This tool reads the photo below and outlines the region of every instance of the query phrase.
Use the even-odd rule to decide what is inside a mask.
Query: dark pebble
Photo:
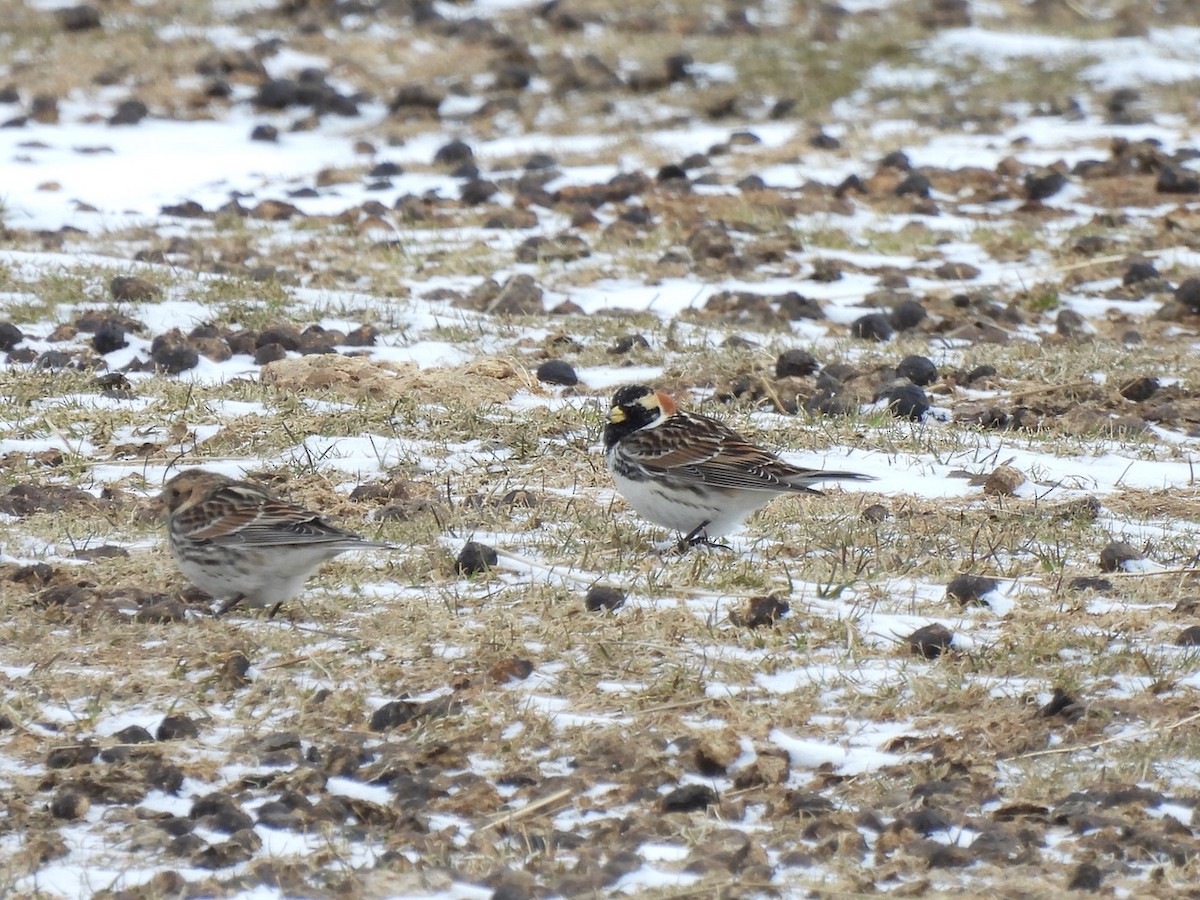
[[[916,328],[927,318],[927,313],[924,307],[916,300],[908,299],[902,301],[894,306],[888,315],[891,324],[897,331],[907,331]]]
[[[156,740],[161,741],[192,738],[199,736],[199,728],[191,718],[185,715],[170,715],[163,718],[156,731]]]
[[[98,748],[90,743],[84,743],[65,747],[53,748],[47,755],[45,766],[50,769],[60,769],[83,765],[92,762],[98,754]]]
[[[154,742],[154,738],[146,728],[136,725],[131,725],[119,731],[113,735],[113,738],[123,744],[137,744]]]
[[[1141,261],[1132,263],[1127,269],[1123,276],[1122,283],[1126,286],[1149,280],[1155,280],[1161,277],[1155,266],[1148,262]]]
[[[691,812],[701,810],[718,802],[718,797],[715,791],[706,785],[696,784],[688,784],[672,791],[662,798],[660,805],[661,811],[665,813],[676,812]]]
[[[896,367],[896,373],[898,377],[907,379],[914,384],[923,387],[933,383],[938,379],[939,375],[936,365],[932,361],[925,357],[917,355],[911,355],[904,358]]]
[[[1050,700],[1037,711],[1037,717],[1042,718],[1061,717],[1069,719],[1078,718],[1085,710],[1084,705],[1060,687],[1055,687]]]
[[[161,335],[152,341],[150,355],[157,368],[169,374],[177,374],[194,368],[199,362],[199,353],[181,337],[166,335]]]
[[[269,343],[258,347],[254,350],[253,355],[255,363],[259,365],[264,365],[287,357],[287,349],[281,343]]]
[[[162,299],[162,290],[151,282],[143,278],[132,276],[115,276],[110,283],[110,292],[113,299],[119,302],[144,302]]]
[[[561,359],[552,359],[540,365],[536,371],[536,377],[541,383],[569,386],[573,386],[579,383],[579,378],[573,366]]]
[[[967,372],[963,378],[963,384],[968,385],[979,379],[987,377],[995,377],[998,373],[994,366],[985,364],[977,367]]]
[[[461,140],[454,140],[444,145],[435,152],[433,162],[441,166],[460,164],[474,159],[473,151],[469,145]]]
[[[996,590],[999,584],[997,580],[984,576],[961,574],[953,579],[947,586],[946,593],[964,605],[974,603],[987,604],[983,599],[984,595]]]
[[[420,709],[420,705],[410,700],[400,700],[386,703],[373,713],[369,721],[369,729],[374,732],[383,732],[407,723],[417,715]]]
[[[908,174],[894,189],[894,195],[899,196],[913,195],[924,198],[928,198],[932,187],[930,179],[922,173],[914,171]]]
[[[268,124],[258,124],[252,130],[250,136],[250,140],[259,142],[274,143],[278,142],[280,134],[279,130],[276,126]]]
[[[1200,625],[1193,625],[1182,630],[1176,639],[1176,645],[1186,647],[1195,647],[1200,646]]]
[[[1099,593],[1107,593],[1113,591],[1114,587],[1112,582],[1108,579],[1092,576],[1080,576],[1071,579],[1068,583],[1068,590],[1079,592],[1091,591]]]
[[[910,383],[900,383],[888,387],[881,393],[880,398],[887,401],[888,408],[897,418],[905,418],[917,421],[921,420],[928,411],[930,406],[926,393],[920,386]]]
[[[96,352],[103,355],[128,346],[128,342],[125,337],[125,330],[119,323],[113,320],[108,320],[99,326],[93,336],[92,345]]]
[[[47,350],[40,354],[36,358],[35,367],[39,369],[63,369],[69,367],[72,362],[72,357],[67,352],[59,350]]]
[[[833,802],[819,794],[811,791],[795,790],[788,792],[786,796],[786,808],[789,815],[797,816],[803,818],[819,818],[836,810]]]
[[[455,571],[461,575],[472,576],[479,573],[486,572],[496,565],[498,561],[498,556],[495,549],[487,545],[473,541],[468,541],[455,561]]]
[[[109,125],[116,126],[137,124],[149,114],[146,104],[136,99],[131,99],[119,103],[111,117],[107,120]]]
[[[887,341],[893,337],[894,331],[887,317],[879,313],[871,313],[861,317],[854,322],[851,327],[851,333],[854,337],[866,340],[881,341]]]
[[[620,608],[626,602],[626,595],[624,591],[610,586],[598,584],[589,588],[585,596],[585,608],[589,611],[612,610]]]
[[[1113,572],[1122,571],[1126,562],[1143,559],[1142,553],[1127,542],[1116,541],[1109,543],[1100,553],[1100,568],[1102,572]]]
[[[1194,313],[1200,313],[1200,278],[1189,278],[1181,283],[1176,289],[1174,296],[1176,301],[1184,306]]]
[[[873,524],[879,524],[886,520],[890,514],[887,508],[881,504],[872,504],[862,511],[862,519]]]
[[[20,329],[11,322],[0,322],[0,351],[5,352],[9,352],[24,340],[24,336]]]
[[[1142,376],[1131,381],[1120,388],[1119,392],[1124,398],[1134,402],[1141,402],[1149,399],[1156,393],[1160,386],[1160,382],[1156,377]]]
[[[99,11],[93,6],[86,4],[81,4],[56,10],[56,14],[60,24],[64,31],[72,32],[96,29],[101,27],[101,19]]]
[[[814,355],[807,350],[793,349],[784,352],[777,357],[775,368],[775,374],[777,378],[794,377],[803,377],[814,373],[819,368],[819,364]]]
[[[953,640],[953,633],[942,624],[931,624],[918,629],[908,637],[908,645],[911,652],[927,659],[935,659],[951,648]]]
[[[62,789],[52,799],[49,806],[50,812],[54,818],[64,820],[76,820],[82,818],[87,812],[90,807],[90,802],[87,796],[68,789]]]
[[[1067,886],[1067,890],[1079,891],[1096,892],[1100,890],[1103,880],[1103,873],[1094,863],[1082,862],[1075,869]]]
[[[775,625],[779,619],[790,611],[790,605],[786,599],[775,594],[751,598],[744,608],[731,610],[729,614],[730,622],[737,627],[756,628]]]
[[[622,355],[630,352],[635,349],[650,349],[649,341],[641,334],[636,333],[620,337],[606,352],[611,355]]]
[[[1024,191],[1026,199],[1033,201],[1039,201],[1047,199],[1060,191],[1067,183],[1067,179],[1064,174],[1056,170],[1049,170],[1027,175],[1024,182]]]
[[[1165,166],[1160,172],[1156,181],[1155,190],[1160,193],[1190,195],[1200,194],[1200,175],[1172,166]]]

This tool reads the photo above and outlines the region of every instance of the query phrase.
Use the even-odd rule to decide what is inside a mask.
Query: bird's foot
[[[685,553],[690,549],[697,546],[702,546],[714,549],[730,551],[734,550],[729,544],[709,537],[706,530],[711,521],[706,520],[691,532],[680,539],[676,546],[677,550],[681,554]]]
[[[223,616],[228,612],[238,606],[244,599],[244,594],[236,594],[217,609],[213,614],[214,618],[219,618]]]

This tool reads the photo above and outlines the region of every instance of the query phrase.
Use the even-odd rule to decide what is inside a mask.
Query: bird
[[[309,575],[320,565],[345,551],[390,547],[329,523],[322,515],[281,499],[258,485],[202,469],[188,469],[166,481],[157,502],[165,508],[169,548],[180,570],[194,586],[225,602],[213,614],[219,617],[241,603],[257,607],[271,607],[273,617],[282,604],[300,593]]]
[[[751,442],[716,418],[680,410],[670,395],[642,384],[623,386],[614,393],[603,440],[607,467],[619,492],[642,517],[681,533],[680,550],[699,544],[723,545],[713,540],[734,531],[747,517],[781,494],[821,493],[810,485],[824,480],[872,480],[871,476],[852,472],[799,468]]]

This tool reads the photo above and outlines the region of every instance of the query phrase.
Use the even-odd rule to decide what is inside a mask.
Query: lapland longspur
[[[321,515],[282,500],[259,486],[201,469],[190,469],[168,480],[158,500],[166,508],[169,546],[180,569],[193,585],[225,602],[215,613],[219,616],[240,603],[275,608],[300,593],[308,576],[320,565],[347,550],[389,547],[328,523]]]
[[[641,516],[675,530],[682,534],[681,547],[708,542],[737,528],[743,520],[778,495],[790,493],[821,493],[810,486],[822,480],[868,480],[872,477],[852,472],[809,469],[791,465],[766,450],[756,446],[718,420],[703,415],[680,411],[670,396],[641,384],[621,387],[614,396],[603,438],[607,464],[618,490]]]

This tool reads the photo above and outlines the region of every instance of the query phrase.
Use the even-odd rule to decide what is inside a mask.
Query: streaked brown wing
[[[656,427],[636,432],[625,439],[623,448],[644,467],[675,477],[721,488],[778,492],[809,490],[803,486],[782,481],[789,476],[802,476],[805,470],[796,469],[769,452],[752,444],[718,421],[704,416],[679,414]]]

